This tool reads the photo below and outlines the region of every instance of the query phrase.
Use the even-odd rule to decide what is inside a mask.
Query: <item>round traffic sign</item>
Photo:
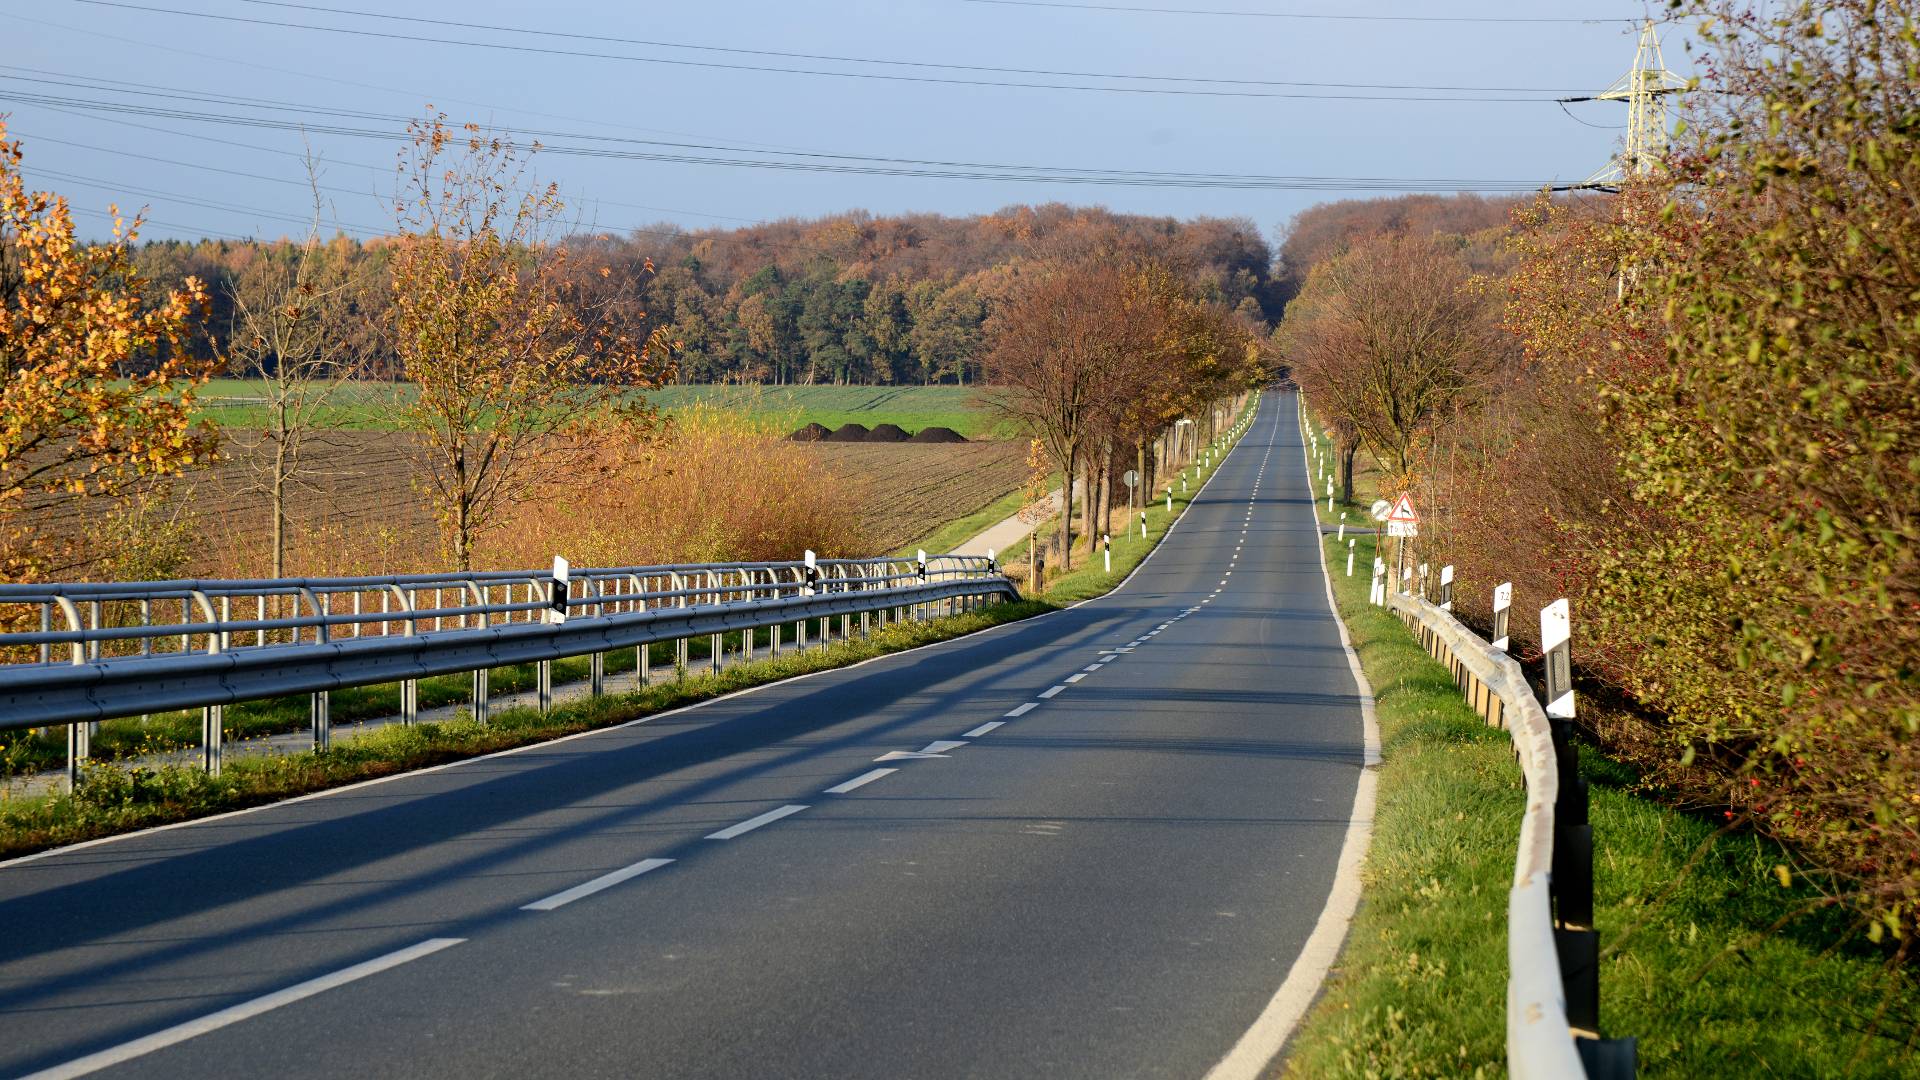
[[[1124,485],[1131,489],[1137,487],[1140,479],[1139,473],[1134,470],[1127,470],[1122,477]]]
[[[1384,521],[1391,510],[1391,504],[1384,499],[1375,501],[1370,508],[1370,513],[1374,519]]]

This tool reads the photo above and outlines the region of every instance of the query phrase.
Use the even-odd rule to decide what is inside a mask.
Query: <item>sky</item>
[[[0,0],[0,111],[24,146],[29,186],[67,194],[84,236],[104,236],[107,204],[148,211],[147,238],[299,236],[311,211],[301,156],[304,141],[320,160],[327,226],[365,237],[391,230],[395,135],[432,103],[452,118],[540,136],[552,148],[534,160],[587,226],[611,232],[666,223],[697,229],[847,211],[979,214],[1017,203],[1063,202],[1152,215],[1247,217],[1276,240],[1291,216],[1318,202],[1415,190],[1507,190],[1586,179],[1615,152],[1627,108],[1615,102],[1556,105],[1553,98],[1601,91],[1631,66],[1641,8],[1619,0],[1449,3],[1313,0],[701,0],[691,3],[310,0]],[[1678,30],[1667,30],[1668,66],[1686,73]],[[1118,175],[1141,184],[1082,183]],[[1335,180],[1302,190],[1300,176]]]

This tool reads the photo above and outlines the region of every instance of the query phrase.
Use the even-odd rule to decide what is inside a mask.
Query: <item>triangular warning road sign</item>
[[[1392,522],[1417,523],[1419,519],[1415,511],[1409,495],[1403,493],[1399,496],[1386,520]]]

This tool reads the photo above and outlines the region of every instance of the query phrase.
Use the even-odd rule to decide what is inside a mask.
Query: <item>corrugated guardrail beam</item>
[[[331,690],[569,657],[701,635],[747,630],[799,620],[863,613],[969,596],[998,595],[1017,600],[1017,593],[1006,578],[982,576],[922,585],[828,593],[811,596],[655,609],[595,617],[577,617],[558,624],[519,622],[476,628],[194,653],[125,657],[75,664],[37,664],[0,667],[0,728],[53,725]]]
[[[1566,828],[1585,826],[1584,807],[1568,807],[1571,748],[1541,707],[1517,662],[1468,630],[1447,612],[1415,595],[1390,591],[1387,604],[1416,635],[1424,648],[1449,669],[1471,706],[1490,724],[1508,729],[1528,790],[1508,907],[1507,1051],[1510,1074],[1518,1080],[1626,1080],[1635,1074],[1637,1053],[1633,1038],[1599,1039],[1598,1029],[1596,969],[1565,964],[1591,952],[1591,845],[1572,852]],[[1568,858],[1584,853],[1587,859],[1584,899],[1571,895],[1556,902],[1556,863],[1564,890],[1570,877]],[[1580,983],[1578,1016],[1569,1016],[1569,978]]]

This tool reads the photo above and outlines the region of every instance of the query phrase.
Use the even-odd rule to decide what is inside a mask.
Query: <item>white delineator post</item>
[[[1347,515],[1344,511],[1342,515],[1337,539],[1344,541],[1347,522]]]
[[[1447,564],[1441,569],[1439,592],[1440,605],[1441,610],[1451,612],[1453,607],[1452,598],[1452,586],[1454,578],[1455,569],[1452,564]]]
[[[1111,562],[1111,539],[1110,535],[1103,535],[1102,540],[1102,549],[1104,568],[1104,573],[1111,574],[1112,569]]]
[[[1544,656],[1547,688],[1545,710],[1550,718],[1571,720],[1575,715],[1574,695],[1571,680],[1570,655],[1570,612],[1568,599],[1561,598],[1541,610],[1541,645]]]
[[[1511,582],[1505,582],[1495,588],[1493,602],[1493,635],[1491,646],[1504,652],[1510,650],[1510,638],[1508,628],[1513,586]]]
[[[1356,539],[1347,541],[1349,550],[1346,571],[1346,576],[1351,577],[1353,576],[1355,557],[1355,549]]]
[[[1334,482],[1332,476],[1328,474],[1327,478],[1326,489],[1328,504],[1328,512],[1332,513],[1334,506]]]
[[[1171,513],[1172,508],[1171,495],[1171,488],[1167,488],[1165,500],[1167,513]],[[1144,538],[1145,533],[1144,514],[1142,514],[1142,534]],[[1183,491],[1184,489],[1184,480],[1183,482]]]
[[[1373,562],[1373,570],[1370,600],[1375,606],[1384,606],[1386,594],[1386,584],[1385,580],[1386,568],[1384,560],[1376,556]]]

